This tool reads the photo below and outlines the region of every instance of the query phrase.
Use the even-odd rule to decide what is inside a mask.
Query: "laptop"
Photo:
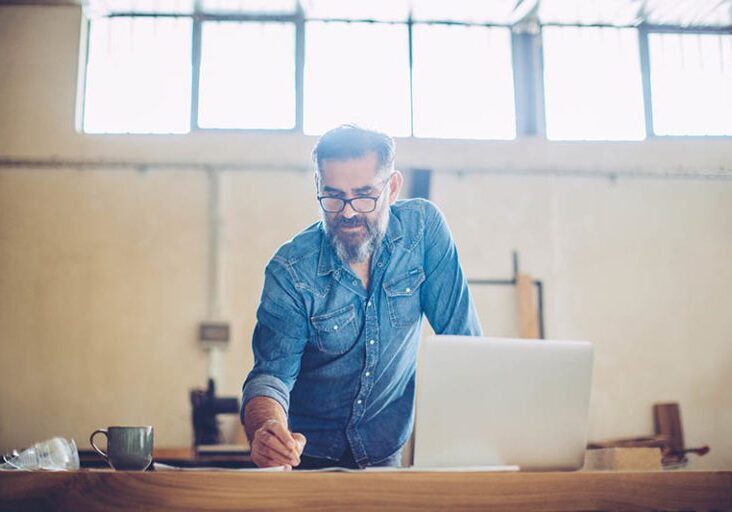
[[[501,466],[517,466],[522,470],[576,470],[583,465],[586,444],[593,360],[593,348],[590,342],[534,340],[457,336],[433,336],[423,341],[419,354],[417,373],[414,467],[443,468]]]

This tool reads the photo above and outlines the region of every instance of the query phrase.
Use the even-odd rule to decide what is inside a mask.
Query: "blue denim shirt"
[[[378,463],[398,451],[407,440],[412,430],[414,406],[416,357],[424,314],[437,334],[481,335],[481,328],[451,234],[442,214],[433,203],[420,199],[397,201],[390,208],[390,219],[383,243],[372,258],[370,290],[366,290],[354,272],[340,261],[324,233],[322,222],[313,224],[282,246],[268,264],[252,342],[255,365],[243,384],[242,416],[247,401],[256,396],[269,397],[279,402],[288,414],[289,429],[306,435],[305,455],[338,460],[349,444],[356,462],[362,467]]]

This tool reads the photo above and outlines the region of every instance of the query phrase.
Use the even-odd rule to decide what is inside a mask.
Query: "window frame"
[[[194,13],[160,13],[116,12],[106,17],[182,17],[192,19],[190,128],[187,134],[217,132],[277,134],[303,134],[305,45],[305,26],[307,21],[324,21],[362,23],[401,24],[407,26],[409,71],[410,135],[403,138],[418,138],[426,140],[468,140],[464,139],[435,139],[416,137],[414,133],[413,64],[413,26],[417,24],[454,25],[508,28],[511,32],[511,58],[514,81],[514,102],[516,125],[515,139],[500,142],[510,142],[526,138],[542,138],[546,141],[545,98],[542,39],[542,28],[549,26],[565,27],[634,28],[638,30],[645,131],[645,140],[664,139],[697,140],[731,139],[732,135],[659,135],[654,132],[648,36],[655,33],[732,35],[732,26],[708,26],[688,27],[642,23],[631,25],[559,23],[542,23],[534,18],[514,24],[424,20],[414,20],[410,14],[405,21],[308,17],[298,1],[294,12],[277,14],[251,13],[237,13],[225,14],[201,12],[197,1]],[[295,125],[291,128],[202,128],[198,122],[199,93],[201,61],[202,24],[210,21],[295,23]],[[92,18],[84,16],[82,26],[82,42],[84,46],[80,54],[79,86],[77,92],[77,130],[84,135],[120,135],[116,134],[92,134],[85,131],[84,123],[86,104],[87,69],[89,60],[89,40]],[[500,139],[486,139],[488,143]]]
[[[304,17],[301,9],[298,5],[298,12],[291,14],[218,14],[198,12],[191,13],[144,13],[124,12],[114,13],[106,16],[110,18],[150,17],[155,18],[188,18],[192,20],[191,67],[191,86],[190,127],[187,134],[199,132],[210,133],[222,132],[263,133],[302,133],[302,104],[304,52]],[[212,21],[245,22],[269,22],[294,23],[295,27],[295,94],[295,125],[291,128],[204,128],[199,125],[198,113],[199,107],[202,37],[202,24]],[[85,16],[84,31],[84,71],[80,78],[82,84],[79,94],[81,105],[78,110],[79,120],[78,125],[81,133],[87,134],[83,123],[86,107],[86,70],[89,62],[89,36],[92,19]],[[113,135],[111,134],[93,134],[97,135]]]
[[[732,35],[732,27],[681,27],[670,25],[642,24],[638,25],[641,51],[641,60],[645,110],[647,139],[668,140],[732,140],[732,135],[660,135],[655,132],[653,118],[653,102],[650,71],[649,40],[649,34],[676,34],[680,35],[697,34]]]
[[[596,24],[582,24],[546,23],[542,24],[541,47],[541,59],[542,59],[540,72],[543,80],[545,81],[543,55],[544,57],[544,48],[543,29],[547,27],[568,28],[615,29],[613,30],[631,29],[636,30],[639,38],[639,68],[641,92],[641,107],[644,123],[642,139],[611,139],[607,138],[587,139],[548,139],[546,129],[546,90],[542,80],[542,88],[544,129],[542,134],[545,139],[551,142],[591,143],[604,142],[619,143],[636,143],[645,141],[650,137],[648,116],[649,112],[648,106],[650,103],[646,101],[646,88],[645,84],[647,75],[647,60],[644,68],[643,53],[643,40],[647,41],[647,36],[641,37],[641,31],[638,26],[624,25]],[[645,49],[647,57],[647,43]]]

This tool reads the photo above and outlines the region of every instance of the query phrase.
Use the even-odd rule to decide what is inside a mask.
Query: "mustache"
[[[355,217],[349,218],[341,217],[336,219],[336,227],[351,227],[366,226],[367,224],[366,220],[357,216],[353,216]]]

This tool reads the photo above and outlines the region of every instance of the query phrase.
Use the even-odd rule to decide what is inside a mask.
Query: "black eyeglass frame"
[[[377,203],[395,173],[393,171],[386,180],[381,190],[377,196],[357,196],[350,199],[346,199],[334,196],[317,196],[318,201],[322,210],[328,213],[339,213],[343,211],[348,203],[356,213],[372,213],[376,208]],[[373,205],[371,209],[367,210],[357,209],[352,202],[354,201],[363,199],[369,199],[373,201]],[[335,200],[341,201],[341,208],[337,210],[329,210],[324,207],[323,202],[324,199]]]

